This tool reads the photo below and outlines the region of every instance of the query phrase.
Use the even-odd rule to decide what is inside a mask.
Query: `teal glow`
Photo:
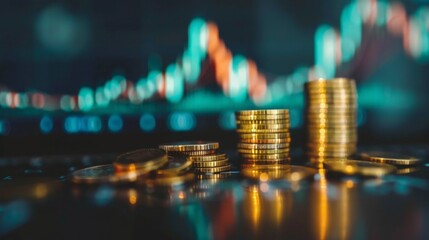
[[[388,3],[385,2],[381,0],[378,0],[377,5],[377,10],[376,25],[379,25],[377,26],[382,27],[386,25],[387,24],[388,12],[389,7]]]
[[[236,124],[235,113],[231,111],[227,111],[220,114],[219,121],[219,125],[222,129],[227,130],[232,130],[236,129]]]
[[[0,120],[0,135],[4,135],[6,132],[6,126],[4,125],[6,125],[4,121],[2,120]]]
[[[16,106],[19,108],[27,108],[28,106],[29,100],[27,94],[23,93],[16,95],[18,96],[19,104]]]
[[[95,92],[95,101],[98,106],[105,107],[109,105],[109,98],[106,97],[105,92],[103,87],[98,87]]]
[[[137,82],[136,87],[136,91],[140,99],[144,99],[143,100],[148,97],[147,90],[146,91],[145,87],[147,83],[147,79],[146,78],[142,78]]]
[[[102,128],[102,124],[101,119],[97,116],[86,116],[81,119],[82,125],[81,123],[82,128],[81,130],[82,132],[95,133],[100,132]]]
[[[145,87],[145,88],[147,92],[147,98],[149,98],[153,96],[156,93],[157,87],[162,80],[162,73],[158,71],[152,71],[148,73],[147,81]]]
[[[358,105],[365,108],[369,108],[389,110],[412,109],[418,105],[416,97],[411,91],[404,91],[403,89],[391,87],[381,83],[369,81],[359,87],[358,96]]]
[[[366,115],[365,111],[361,108],[358,108],[357,111],[357,126],[359,127],[363,125],[366,121]]]
[[[71,111],[73,108],[73,102],[72,97],[68,95],[65,95],[61,97],[60,102],[60,108],[65,111]]]
[[[0,105],[4,107],[8,106],[7,105],[7,99],[6,101],[8,93],[3,91],[1,91],[0,94]]]
[[[340,31],[341,37],[341,46],[342,62],[346,62],[350,60],[354,55],[357,48],[360,45],[362,36],[362,18],[360,13],[356,2],[353,2],[345,7],[341,15],[340,25],[341,25]]]
[[[428,25],[429,21],[429,8],[422,8],[417,11],[415,15],[411,17],[410,22],[410,47],[412,55],[417,59],[424,62],[429,60],[429,29]]]
[[[176,64],[172,64],[167,67],[166,72],[166,97],[168,101],[176,103],[180,101],[182,98],[184,94],[184,79],[182,71],[180,67]]]
[[[308,81],[309,69],[306,67],[299,67],[299,68],[295,70],[291,77],[292,83],[293,84],[292,88],[290,92],[294,92],[292,91],[298,89],[301,91],[303,90],[303,86],[306,81]]]
[[[230,97],[235,101],[242,102],[246,100],[248,91],[248,66],[246,58],[240,55],[235,55],[232,59],[229,71],[230,71],[229,92]]]
[[[126,78],[120,75],[115,75],[110,81],[110,91],[112,99],[117,99],[120,95],[122,92],[124,88],[124,84],[126,88]]]
[[[315,36],[315,66],[316,74],[317,78],[325,78],[327,79],[335,77],[336,65],[335,59],[336,55],[336,50],[336,39],[335,30],[331,26],[325,25],[321,25],[317,30]]]
[[[77,133],[80,129],[80,122],[78,118],[73,116],[70,116],[66,118],[64,124],[64,128],[67,133]]]
[[[94,104],[94,94],[92,89],[85,87],[79,91],[78,98],[79,108],[83,111],[87,111],[91,110]]]
[[[156,122],[155,117],[151,114],[143,114],[140,119],[139,124],[142,131],[149,132],[154,130],[156,126]]]
[[[108,127],[111,132],[118,132],[122,130],[123,126],[123,122],[122,118],[118,115],[113,115],[109,117],[108,122]]]
[[[54,124],[52,119],[48,116],[43,116],[40,122],[40,128],[42,133],[49,133],[53,130]]]
[[[195,128],[196,126],[196,120],[195,116],[191,113],[174,113],[170,115],[169,120],[169,126],[171,130],[176,131],[189,131]]]
[[[301,110],[297,109],[289,109],[290,119],[290,127],[291,129],[298,128],[302,125],[303,121],[303,112]]]
[[[104,185],[105,186],[100,186],[99,189],[97,189],[94,195],[94,201],[97,206],[101,207],[105,206],[109,204],[113,198],[115,193],[114,189],[112,189],[112,187]]]
[[[101,131],[102,127],[102,123],[100,118],[96,116],[84,116],[80,117],[76,116],[70,116],[65,119],[64,126],[65,131],[70,134],[82,132],[83,133],[96,133]]]
[[[195,84],[200,74],[201,68],[201,61],[205,58],[207,53],[208,35],[208,31],[206,22],[199,18],[197,18],[192,20],[189,26],[188,33],[188,47],[184,52],[182,58],[182,62],[185,79],[188,83]]]
[[[200,61],[201,61],[198,55],[198,51],[192,51],[188,49],[184,51],[183,55],[182,60],[183,69],[185,78],[186,81],[192,84],[195,84],[199,76],[201,70]]]
[[[207,50],[208,33],[207,26],[206,22],[200,18],[197,18],[192,20],[189,26],[188,32],[189,44],[189,48],[191,52],[197,52],[199,60],[200,59],[202,59],[206,56]]]

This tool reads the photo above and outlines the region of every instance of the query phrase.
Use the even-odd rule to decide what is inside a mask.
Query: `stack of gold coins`
[[[188,159],[192,160],[194,168],[196,173],[216,173],[230,170],[231,168],[228,157],[223,153],[216,153],[216,154],[201,156],[189,156]]]
[[[241,111],[236,114],[237,131],[239,135],[238,151],[241,155],[242,159],[242,167],[251,167],[259,165],[275,165],[289,163],[290,161],[289,153],[290,147],[290,134],[289,130],[290,126],[289,113],[287,109],[275,109],[271,110],[249,110]]]
[[[307,155],[313,164],[319,165],[328,159],[346,158],[351,155],[356,151],[357,136],[356,121],[357,98],[355,81],[351,79],[341,78],[326,80],[316,80],[305,83],[307,138]]]
[[[194,141],[193,141],[185,141],[181,142],[176,142],[159,145],[159,148],[164,150],[169,154],[167,155],[176,156],[197,156],[210,155],[215,154],[217,150],[219,147],[219,143],[217,142]]]
[[[174,156],[181,155],[185,155],[188,159],[192,161],[195,172],[200,174],[211,173],[215,173],[227,171],[231,169],[228,157],[223,153],[217,153],[219,146],[219,142],[192,141],[190,142],[180,142],[164,144],[160,145],[159,148],[163,149],[170,155]]]

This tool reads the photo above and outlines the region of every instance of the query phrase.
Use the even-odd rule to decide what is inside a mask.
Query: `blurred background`
[[[358,123],[360,144],[383,143],[425,143],[429,132],[428,92],[429,88],[429,0],[394,1],[380,0],[337,0],[315,1],[308,0],[198,1],[147,0],[103,1],[72,0],[52,1],[6,0],[0,3],[0,155],[63,154],[125,151],[146,146],[155,146],[163,141],[206,139],[220,140],[225,148],[235,148],[235,130],[234,110],[260,108],[290,108],[293,144],[302,143],[304,103],[303,85],[308,79],[340,77],[356,78],[359,97]]]

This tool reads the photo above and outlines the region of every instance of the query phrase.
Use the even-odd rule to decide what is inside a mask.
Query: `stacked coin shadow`
[[[242,168],[262,166],[270,166],[290,163],[290,143],[291,139],[289,130],[290,126],[289,111],[286,109],[274,109],[272,110],[248,110],[237,112],[236,117],[237,132],[239,136],[238,151],[242,159],[241,164]]]
[[[231,166],[228,158],[226,154],[218,152],[219,148],[219,142],[210,142],[196,141],[194,142],[182,142],[166,144],[161,145],[158,147],[166,151],[171,156],[181,157],[179,156],[185,157],[192,162],[195,173],[199,174],[214,173],[218,173],[231,170]]]
[[[306,117],[306,122],[307,130],[306,135],[307,139],[306,144],[306,153],[310,160],[314,164],[321,164],[327,160],[336,159],[345,159],[351,155],[356,151],[357,137],[356,121],[357,99],[355,80],[350,79],[338,78],[327,80],[316,80],[305,83]]]

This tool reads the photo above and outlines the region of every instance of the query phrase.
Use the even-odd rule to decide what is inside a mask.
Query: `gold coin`
[[[243,169],[244,168],[251,168],[261,166],[265,166],[269,165],[270,166],[282,165],[286,165],[290,162],[286,161],[280,161],[276,163],[267,164],[255,162],[251,163],[243,163],[239,166]]]
[[[259,129],[253,129],[249,128],[247,129],[239,128],[236,130],[239,134],[244,133],[254,133],[261,134],[278,133],[288,133],[289,131],[289,127],[286,127],[282,128],[277,128]]]
[[[322,98],[344,98],[344,97],[357,99],[357,93],[356,89],[350,88],[306,88],[304,92],[305,92],[305,97],[306,99],[319,97]]]
[[[322,142],[307,142],[306,147],[308,149],[314,149],[316,150],[321,149],[330,150],[334,150],[339,149],[337,150],[351,149],[355,149],[357,145],[356,142],[348,142],[340,143]]]
[[[289,149],[285,148],[275,149],[244,149],[238,148],[238,152],[244,154],[276,154],[285,153],[289,153]]]
[[[227,179],[234,175],[230,172],[221,172],[219,173],[202,174],[198,174],[197,177],[198,180],[206,180],[204,181],[210,180],[214,180]],[[210,181],[208,182],[213,182],[217,183],[219,181]],[[211,186],[210,188],[212,188]]]
[[[199,173],[216,173],[220,172],[229,171],[231,169],[231,165],[227,164],[229,165],[226,165],[218,167],[209,167],[199,168],[195,168],[195,171]]]
[[[184,173],[188,171],[192,168],[192,160],[190,160],[184,157],[171,157],[170,155],[168,165],[163,168],[157,170],[156,173],[158,175],[179,175]]]
[[[291,124],[237,124],[237,130],[274,130],[278,130],[289,129],[290,125]]]
[[[288,119],[280,119],[276,120],[236,120],[236,124],[239,125],[260,125],[260,124],[264,125],[279,124],[283,124],[290,125],[290,120]]]
[[[289,113],[288,109],[268,109],[264,110],[245,110],[237,112],[237,115],[282,115],[289,114]]]
[[[385,163],[394,165],[403,166],[416,165],[422,163],[421,159],[411,156],[404,155],[399,153],[390,152],[372,151],[368,151],[370,152],[365,152],[360,154],[361,158],[364,160],[382,163]]]
[[[355,81],[354,79],[346,78],[341,78],[325,79],[319,78],[321,79],[317,79],[311,80],[305,83],[305,86],[311,87],[314,86],[355,86]]]
[[[274,120],[289,120],[289,114],[280,114],[276,115],[236,115],[236,120],[239,121],[255,121]]]
[[[195,162],[194,161],[193,166],[199,168],[214,167],[218,167],[226,165],[229,163],[229,159],[228,158],[224,159],[215,161],[205,161]]]
[[[276,144],[289,143],[291,142],[291,138],[284,138],[282,139],[241,139],[240,142],[245,143],[262,144]]]
[[[316,152],[333,153],[339,153],[348,152],[352,152],[356,150],[356,147],[343,147],[331,148],[327,148],[319,147],[321,148],[313,147],[308,147],[307,145],[306,150],[307,151]]]
[[[164,150],[168,152],[173,151],[185,152],[194,151],[200,151],[215,150],[219,148],[219,143],[217,142],[194,141],[193,141],[186,141],[182,142],[168,143],[160,145],[159,144],[159,148]]]
[[[280,160],[288,159],[290,157],[289,152],[287,152],[285,153],[266,154],[244,154],[246,153],[241,154],[242,159],[263,161]]]
[[[290,145],[285,143],[279,144],[261,144],[243,143],[238,143],[238,148],[247,149],[276,149],[285,148],[289,148]]]
[[[147,177],[140,178],[138,181],[139,184],[151,186],[173,186],[185,184],[185,183],[193,181],[195,178],[195,174],[193,173],[187,173],[183,175],[165,175],[162,177],[157,177],[153,178]]]
[[[317,89],[319,90],[306,90],[305,100],[306,104],[312,101],[323,101],[332,100],[340,102],[356,102],[358,98],[357,99],[357,95],[355,91],[342,90],[338,90],[332,91],[321,89],[322,90]]]
[[[261,165],[257,166],[244,168],[241,171],[242,175],[245,177],[257,180],[263,181],[263,182],[271,180],[285,180],[294,182],[302,180],[314,175],[316,172],[315,170],[307,167],[298,166],[290,165],[274,165],[270,166]]]
[[[328,122],[329,123],[324,122],[326,123],[309,123],[306,125],[307,129],[345,129],[356,129],[357,125],[356,123],[354,124],[351,123],[347,124],[343,124]]]
[[[179,152],[187,156],[197,156],[212,155],[216,153],[216,151],[214,150],[209,150],[205,151],[185,151]]]
[[[291,163],[289,162],[291,161],[289,157],[284,157],[286,158],[271,160],[265,160],[247,159],[242,159],[242,164],[246,164],[263,165],[268,165],[283,164]]]
[[[149,168],[135,169],[134,171],[120,172],[115,171],[115,167],[111,164],[107,164],[105,165],[100,165],[86,168],[78,170],[72,173],[72,182],[77,183],[91,184],[114,183],[128,183],[135,182],[141,176],[147,174],[152,170]]]
[[[222,160],[227,158],[227,157],[225,153],[220,153],[212,155],[194,156],[189,156],[188,158],[194,162],[198,162],[215,161]]]
[[[348,175],[358,175],[378,177],[394,172],[397,169],[392,165],[365,161],[353,160],[346,160],[342,161],[328,161],[324,163],[327,169],[334,172],[337,172]]]
[[[313,118],[315,119],[307,118],[305,120],[307,125],[319,125],[319,124],[323,125],[323,124],[327,125],[331,125],[350,126],[355,126],[357,125],[357,121],[356,117],[350,118],[344,117],[345,118],[327,119]]]
[[[290,133],[288,132],[284,132],[286,133],[243,133],[238,136],[243,140],[244,139],[260,140],[261,139],[279,139],[290,138]]]
[[[400,175],[412,173],[420,170],[420,168],[418,167],[408,167],[404,168],[398,168],[396,172],[396,174],[400,174]]]
[[[149,171],[156,169],[164,165],[168,162],[168,158],[167,154],[164,150],[158,149],[140,149],[134,151],[119,155],[113,162],[116,171],[133,171],[137,169],[149,169]]]
[[[353,152],[347,153],[349,152],[336,153],[330,152],[332,153],[324,152],[306,152],[307,157],[314,158],[314,157],[319,158],[347,158],[353,154]]]

